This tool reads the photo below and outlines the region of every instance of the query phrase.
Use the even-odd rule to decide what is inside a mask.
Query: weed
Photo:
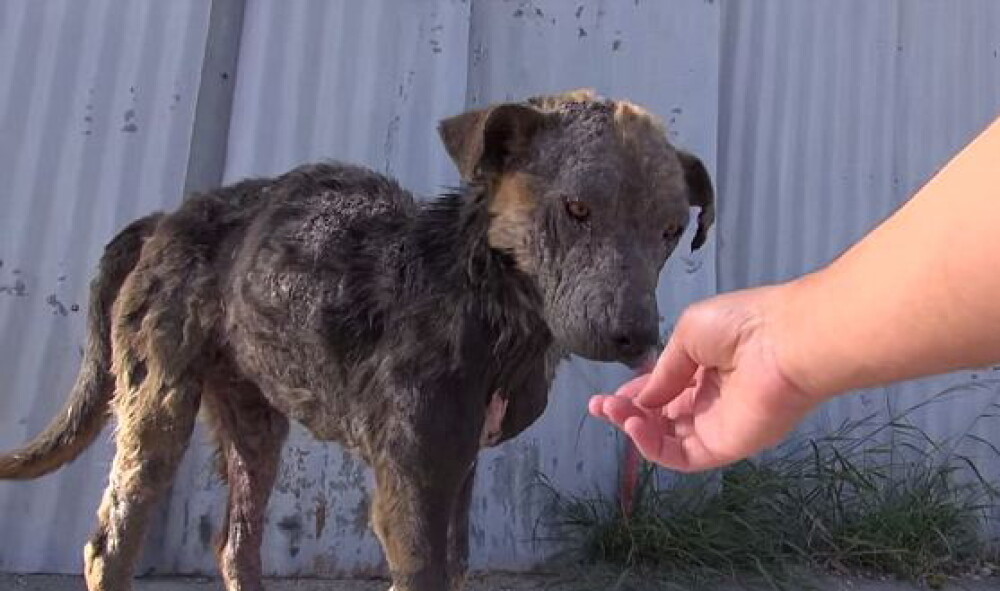
[[[996,505],[997,493],[968,458],[948,451],[902,417],[881,422],[873,415],[844,424],[832,433],[816,437],[801,437],[760,458],[705,475],[673,477],[667,486],[658,484],[660,472],[645,464],[629,516],[624,514],[620,500],[596,495],[574,497],[563,495],[544,482],[552,504],[547,530],[566,545],[575,559],[617,573],[615,588],[645,588],[640,584],[624,585],[623,576],[649,582],[650,588],[691,588],[708,581],[751,579],[771,589],[802,589],[806,584],[800,573],[817,570],[841,574],[886,575],[929,582],[992,558],[992,546],[980,536]],[[665,575],[673,587],[653,579]]]

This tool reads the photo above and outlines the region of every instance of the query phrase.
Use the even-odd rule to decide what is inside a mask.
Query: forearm
[[[996,121],[895,214],[827,268],[787,285],[787,296],[774,316],[779,361],[794,381],[807,390],[827,394],[1000,361],[1000,120]]]

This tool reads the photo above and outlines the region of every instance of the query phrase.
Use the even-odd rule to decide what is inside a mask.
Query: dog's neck
[[[458,292],[461,301],[447,304],[463,306],[463,311],[477,315],[496,331],[499,347],[546,349],[551,343],[551,336],[542,316],[542,298],[535,281],[517,268],[512,257],[491,247],[488,238],[491,217],[488,208],[488,189],[480,185],[469,185],[457,192],[446,194],[422,206],[414,227],[411,255],[415,256],[426,282],[422,287],[429,290],[444,289],[453,295]]]

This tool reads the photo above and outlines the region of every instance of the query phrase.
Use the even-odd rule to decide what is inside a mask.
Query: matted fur
[[[81,371],[65,411],[33,443],[0,458],[0,478],[36,478],[74,459],[96,436],[111,411],[116,419],[116,453],[94,533],[85,549],[85,575],[90,591],[129,590],[152,508],[171,482],[202,406],[217,440],[230,498],[217,549],[220,569],[228,590],[261,590],[260,546],[264,515],[290,419],[298,421],[320,439],[338,441],[356,450],[374,469],[377,484],[370,519],[387,557],[396,591],[461,590],[467,565],[469,504],[479,446],[499,444],[523,431],[543,412],[556,365],[569,352],[600,360],[639,364],[659,341],[655,291],[659,270],[676,245],[692,204],[701,207],[697,247],[711,224],[713,198],[710,180],[697,158],[670,147],[659,124],[642,109],[577,91],[465,113],[441,122],[441,136],[466,181],[461,191],[421,204],[392,180],[364,168],[334,163],[303,166],[279,177],[247,181],[190,198],[173,213],[152,215],[130,225],[107,246],[91,290],[88,345]]]

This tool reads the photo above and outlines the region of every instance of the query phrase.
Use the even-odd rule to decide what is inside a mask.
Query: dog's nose
[[[620,333],[612,338],[620,360],[634,369],[638,369],[648,363],[650,359],[655,357],[661,348],[661,341],[658,333],[655,329],[649,330],[634,330]]]

